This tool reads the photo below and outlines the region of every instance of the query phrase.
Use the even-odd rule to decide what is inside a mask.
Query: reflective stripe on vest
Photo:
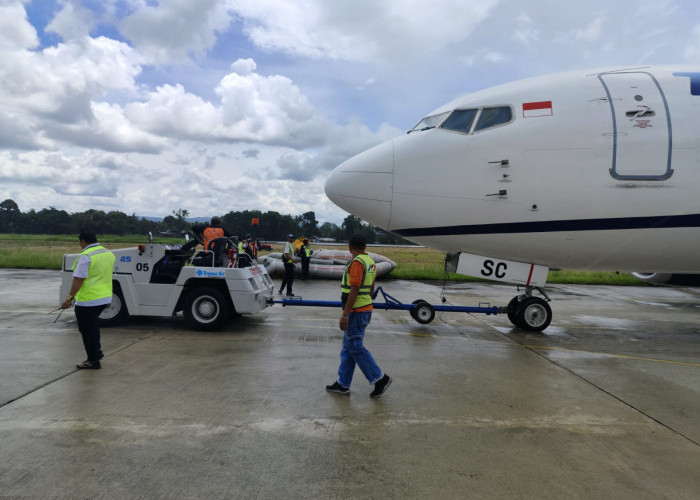
[[[376,263],[366,254],[359,254],[346,265],[341,282],[341,294],[349,294],[351,287],[349,283],[349,268],[353,261],[357,261],[361,263],[363,267],[363,279],[356,299],[353,305],[353,309],[363,307],[372,304],[371,290],[376,276]]]
[[[112,296],[112,277],[115,260],[114,254],[103,247],[98,245],[84,250],[80,255],[87,255],[91,258],[88,273],[88,277],[84,280],[82,285],[75,297],[76,302],[87,302]],[[77,265],[79,258],[73,262],[73,271]]]
[[[204,249],[208,251],[209,242],[216,238],[223,237],[225,236],[224,232],[222,228],[214,227],[207,227],[203,232],[203,240]]]
[[[289,263],[293,263],[293,259],[292,257],[294,253],[294,248],[291,242],[286,242],[285,247],[283,253],[283,261]],[[284,254],[288,254],[289,255],[289,259],[284,259]]]

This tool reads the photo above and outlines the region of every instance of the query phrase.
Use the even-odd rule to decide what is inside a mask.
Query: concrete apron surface
[[[403,311],[375,311],[365,341],[381,368],[395,380],[381,399],[369,399],[372,388],[357,369],[349,397],[325,392],[324,386],[335,381],[342,335],[338,327],[339,309],[273,306],[260,314],[235,318],[220,332],[205,333],[188,330],[181,315],[171,318],[133,318],[124,326],[102,330],[103,369],[78,372],[73,366],[85,357],[72,309],[53,324],[58,304],[59,272],[0,270],[0,498],[63,499],[375,498],[698,499],[700,491],[700,291],[688,288],[615,287],[556,285],[548,287],[554,312],[553,324],[541,335],[515,329],[505,317],[439,312],[432,324],[420,325]],[[517,293],[513,286],[481,284],[449,284],[443,292],[448,303],[462,305],[505,305]],[[381,284],[399,300],[439,302],[442,285],[403,281],[386,281]],[[338,282],[296,280],[294,292],[308,299],[338,300]]]

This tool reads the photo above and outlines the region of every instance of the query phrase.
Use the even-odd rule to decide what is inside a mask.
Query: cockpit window
[[[513,117],[511,108],[508,106],[498,106],[500,107],[483,108],[476,125],[474,132],[480,131],[510,122]]]
[[[454,110],[446,121],[442,124],[441,128],[454,131],[468,134],[471,130],[472,125],[478,111],[478,109],[468,109],[464,110]]]
[[[409,133],[431,129],[432,129],[438,126],[448,114],[450,112],[445,112],[435,115],[429,116],[424,118],[415,126],[407,133]]]

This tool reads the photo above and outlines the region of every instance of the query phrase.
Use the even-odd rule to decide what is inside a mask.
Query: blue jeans
[[[370,383],[374,384],[382,378],[383,374],[381,370],[377,365],[372,355],[363,345],[363,339],[366,328],[370,321],[372,312],[367,310],[366,312],[350,313],[348,321],[348,329],[344,333],[342,348],[340,355],[341,360],[338,372],[338,382],[342,387],[350,388],[356,364]]]

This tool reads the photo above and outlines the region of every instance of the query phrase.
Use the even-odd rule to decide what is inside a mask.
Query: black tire
[[[427,324],[433,321],[435,316],[435,312],[432,306],[425,300],[420,299],[415,301],[414,300],[415,307],[410,310],[410,314],[413,319],[422,324]]]
[[[509,319],[513,325],[519,328],[524,328],[519,322],[517,314],[518,307],[520,302],[519,301],[520,296],[515,296],[509,303],[507,307],[507,315]]]
[[[228,299],[222,292],[215,288],[209,287],[201,287],[193,289],[189,292],[184,301],[183,313],[187,322],[193,329],[201,331],[212,331],[220,329],[223,325],[230,317],[230,307]]]
[[[544,300],[538,297],[530,297],[521,301],[518,307],[515,315],[517,320],[516,326],[528,331],[532,331],[541,332],[549,326],[552,318],[552,312],[548,303]]]
[[[115,283],[113,286],[112,302],[108,307],[103,310],[98,319],[99,325],[102,327],[106,327],[117,326],[124,323],[129,316],[129,314],[119,285]]]

